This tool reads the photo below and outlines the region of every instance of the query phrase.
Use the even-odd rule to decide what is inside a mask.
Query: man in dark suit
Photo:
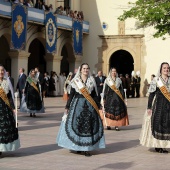
[[[123,89],[127,89],[126,84],[126,80],[123,76],[123,74],[120,74],[119,76],[122,82]]]
[[[19,91],[20,105],[21,107],[21,103],[22,95],[24,91],[26,80],[27,77],[24,73],[25,69],[24,71],[24,68],[20,68],[19,71],[19,76],[16,89]]]
[[[126,82],[126,86],[127,92],[126,91],[127,95],[127,97],[128,99],[130,94],[131,80],[128,74],[126,74],[126,79],[125,77]]]
[[[12,78],[9,71],[7,71],[8,78],[9,78],[13,88],[14,88],[14,78]]]
[[[44,78],[42,73],[40,73],[39,68],[40,67],[35,67],[36,78],[38,79],[40,85],[42,86],[43,84]]]
[[[104,82],[106,78],[105,75],[104,77],[102,71],[98,71],[98,74],[96,78],[95,76],[95,79],[97,87],[98,93],[98,98],[100,102],[101,98],[101,94],[100,96],[101,92],[102,94]]]

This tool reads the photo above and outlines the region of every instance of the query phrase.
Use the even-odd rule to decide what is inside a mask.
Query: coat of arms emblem
[[[54,45],[56,37],[56,27],[52,19],[53,18],[49,18],[48,22],[47,20],[46,29],[46,38],[47,44],[51,47]]]
[[[14,24],[14,29],[18,37],[19,39],[20,37],[20,36],[22,33],[24,29],[24,23],[22,21],[22,17],[23,16],[19,15],[18,14],[17,19]]]
[[[77,28],[76,31],[76,37],[77,47],[79,43],[79,39],[80,35],[79,36],[80,32]]]

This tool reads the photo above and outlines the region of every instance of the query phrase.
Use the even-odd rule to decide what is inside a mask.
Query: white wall
[[[86,62],[90,64],[91,70],[93,70],[97,71],[98,70],[94,67],[98,61],[98,47],[101,47],[101,39],[97,36],[100,35],[117,35],[118,33],[118,16],[120,16],[123,12],[123,10],[128,10],[130,6],[129,3],[128,5],[129,0],[120,0],[116,1],[112,0],[81,0],[81,9],[84,13],[85,19],[86,20],[90,22],[90,32],[89,36],[84,36],[84,39],[83,62]],[[147,49],[143,49],[144,59],[144,61],[146,65],[146,74],[142,75],[144,79],[147,78],[149,82],[150,80],[150,75],[152,74],[156,74],[159,66],[161,62],[165,61],[169,62],[170,58],[170,46],[169,48],[170,41],[169,39],[165,40],[165,41],[160,38],[158,39],[152,37],[153,32],[154,34],[154,29],[150,28],[145,29],[135,30],[135,20],[133,19],[129,19],[126,21],[125,32],[127,34],[143,34],[145,35],[144,42],[144,47]],[[102,28],[102,22],[106,22],[108,24],[108,28],[105,32]]]

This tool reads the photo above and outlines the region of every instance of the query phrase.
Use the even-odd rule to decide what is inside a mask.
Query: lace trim
[[[10,89],[9,88],[9,84],[7,80],[5,79],[4,78],[1,84],[1,88],[2,87],[6,94],[8,94]]]
[[[97,90],[96,89],[96,85],[94,81],[94,78],[91,76],[87,78],[87,80],[86,85],[85,83],[86,88],[90,94],[91,94],[91,93],[95,87],[96,92]],[[75,81],[71,81],[71,85],[73,89],[74,88],[77,93],[82,94],[78,87],[77,86],[74,82]],[[80,77],[78,78],[82,81]]]
[[[116,77],[116,78],[115,82],[111,77],[112,76],[110,76],[106,78],[106,83],[109,87],[109,82],[107,82],[111,79],[116,87],[118,90],[120,86],[121,86],[122,82],[120,78]]]

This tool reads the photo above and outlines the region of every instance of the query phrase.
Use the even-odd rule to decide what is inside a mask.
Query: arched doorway
[[[70,43],[66,43],[63,47],[61,51],[61,56],[63,57],[61,61],[60,69],[60,73],[66,73],[64,74],[68,75],[70,71],[73,72],[75,67],[75,56],[74,58],[73,48]]]
[[[125,74],[127,74],[131,75],[131,73],[134,69],[134,61],[132,55],[127,51],[123,50],[119,50],[115,52],[111,55],[109,65],[110,63],[110,68],[115,67],[117,70],[118,74],[123,74],[125,77]]]
[[[5,37],[6,36],[1,36],[0,39],[0,64],[2,64],[5,68],[6,70],[11,72],[11,61],[10,57],[8,53],[10,49],[8,42]]]
[[[29,58],[28,59],[28,72],[32,69],[38,66],[39,67],[41,72],[44,73],[46,70],[46,62],[44,58],[45,54],[45,50],[43,45],[40,40],[38,40],[37,38],[33,40],[30,45],[29,49],[29,53],[31,53]]]

